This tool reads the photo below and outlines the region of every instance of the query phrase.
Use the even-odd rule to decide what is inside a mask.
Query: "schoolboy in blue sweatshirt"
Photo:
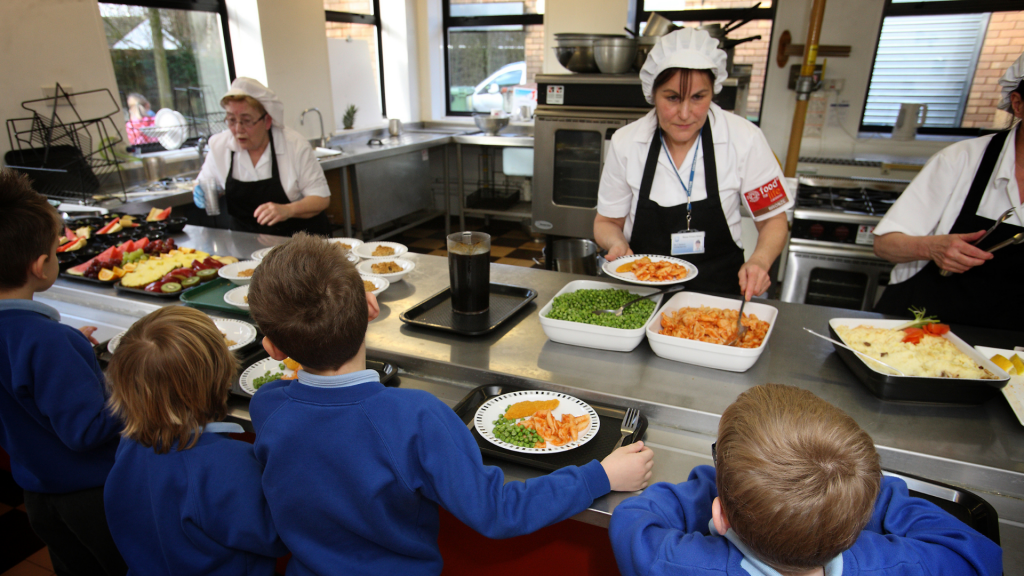
[[[723,414],[713,452],[715,467],[699,466],[691,472],[688,481],[680,484],[659,483],[615,507],[608,531],[622,576],[703,575],[728,576],[986,575],[1002,574],[1001,548],[930,502],[909,496],[905,482],[896,478],[882,478],[877,455],[870,437],[846,414],[807,391],[769,383],[744,392]]]
[[[277,381],[264,385],[251,400],[250,413],[256,433],[256,456],[264,465],[264,490],[281,537],[293,555],[287,574],[437,575],[443,566],[438,546],[439,505],[482,534],[496,539],[524,534],[575,515],[610,490],[637,490],[646,485],[653,461],[651,451],[639,443],[619,449],[603,461],[569,467],[526,482],[506,482],[500,469],[483,465],[480,452],[465,424],[442,402],[427,392],[382,387],[375,372],[365,369],[365,334],[368,320],[376,317],[380,309],[339,246],[299,233],[269,253],[255,271],[249,290],[250,312],[267,338],[263,342],[271,357],[282,360],[289,356],[303,365],[296,381]]]
[[[111,385],[111,407],[125,421],[125,431],[106,485],[106,508],[112,534],[130,569],[129,573],[142,576],[173,576],[191,574],[210,576],[269,576],[274,574],[276,558],[287,553],[277,534],[261,486],[262,467],[256,459],[251,444],[221,435],[242,430],[239,424],[220,422],[226,416],[229,390],[237,370],[237,361],[226,345],[223,336],[207,315],[192,308],[171,306],[156,311],[134,324],[121,341],[108,369]]]
[[[88,338],[79,331],[60,323],[60,314],[52,307],[33,301],[33,294],[50,288],[59,272],[56,251],[60,234],[59,216],[40,194],[33,191],[27,178],[7,169],[0,169],[0,272],[0,446],[10,454],[13,478],[25,492],[26,512],[33,529],[47,545],[53,566],[57,574],[125,574],[126,568],[110,536],[103,512],[103,486],[114,459],[121,424],[105,409],[104,378]]]

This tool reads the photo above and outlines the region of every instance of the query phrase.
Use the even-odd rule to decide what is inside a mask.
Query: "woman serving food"
[[[253,79],[241,77],[236,79],[221,100],[228,129],[211,137],[209,142],[210,152],[197,179],[198,183],[194,191],[194,202],[200,208],[206,208],[202,186],[223,186],[233,230],[285,236],[289,236],[299,231],[329,236],[332,228],[324,212],[330,202],[330,193],[326,179],[309,143],[296,131],[283,125],[284,107],[274,92]]]
[[[794,202],[785,188],[782,171],[760,130],[747,120],[725,111],[710,101],[726,78],[726,54],[704,30],[683,29],[662,37],[650,53],[640,75],[645,97],[655,108],[644,117],[619,130],[613,135],[601,180],[594,233],[597,243],[607,251],[609,260],[633,254],[676,255],[696,265],[700,273],[689,286],[698,291],[733,292],[737,283],[746,300],[767,290],[771,283],[768,271],[784,246],[788,230],[785,212]],[[741,203],[746,204],[754,218],[759,234],[754,252],[745,263],[741,240]]]
[[[1023,53],[1001,78],[1002,98],[998,107],[1013,114],[1016,122],[1009,130],[953,144],[933,156],[875,228],[874,250],[877,255],[897,264],[891,273],[890,282],[874,311],[905,317],[909,307],[923,308],[946,322],[1018,330],[1024,320],[1024,313],[1020,306],[1004,306],[993,312],[993,302],[1018,302],[1019,284],[1013,280],[1024,265],[1024,249],[1012,246],[993,255],[988,249],[1024,231],[1024,213],[1020,205],[1024,199],[1024,133],[1019,126],[1024,113],[1024,57]],[[988,237],[982,238],[998,220],[1003,220]]]

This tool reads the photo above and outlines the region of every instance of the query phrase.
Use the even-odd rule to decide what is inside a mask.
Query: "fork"
[[[745,298],[741,303],[738,316],[737,323],[737,332],[735,338],[725,345],[729,346],[733,346],[739,343],[742,339],[747,330],[746,326],[742,325],[742,319],[743,309],[747,300]]]
[[[639,410],[635,408],[628,408],[625,413],[620,428],[621,436],[613,448],[613,451],[621,447],[625,438],[635,432],[638,426],[639,418]]]

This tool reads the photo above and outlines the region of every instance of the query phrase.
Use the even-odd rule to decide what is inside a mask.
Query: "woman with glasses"
[[[331,226],[324,212],[330,202],[330,192],[324,175],[307,140],[298,132],[283,125],[284,106],[275,93],[254,79],[241,77],[236,79],[221,100],[228,129],[210,137],[209,152],[197,180],[194,196],[196,207],[205,208],[204,187],[222,188],[226,197],[227,211],[231,217],[233,230],[287,236],[299,231],[330,236]]]

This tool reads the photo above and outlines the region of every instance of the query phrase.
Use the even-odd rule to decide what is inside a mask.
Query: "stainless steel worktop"
[[[681,481],[693,465],[710,461],[707,451],[717,433],[718,415],[743,391],[762,382],[778,382],[799,386],[842,408],[873,436],[881,455],[883,467],[967,487],[982,494],[998,509],[1005,532],[1024,542],[1024,493],[1024,429],[1001,396],[978,407],[954,407],[884,402],[871,395],[855,378],[828,344],[800,330],[803,326],[823,330],[832,317],[877,317],[869,313],[766,300],[780,311],[769,345],[755,365],[746,373],[731,373],[678,363],[656,357],[645,341],[630,353],[606,352],[549,342],[543,332],[536,312],[567,283],[582,276],[493,264],[491,282],[530,287],[538,292],[537,300],[489,336],[467,337],[405,325],[397,316],[448,285],[447,259],[410,253],[417,266],[403,281],[392,285],[378,297],[382,314],[368,326],[367,355],[399,366],[401,386],[428,389],[451,405],[477,384],[498,382],[565,391],[586,400],[640,407],[652,424],[647,442],[658,448],[656,480]],[[137,317],[158,306],[179,303],[142,296],[119,297],[109,288],[62,279],[40,299],[59,306]],[[245,257],[258,248],[279,243],[283,238],[190,227],[177,243],[216,253]],[[607,513],[625,495],[613,495],[595,504],[595,511]],[[532,472],[503,464],[512,477],[529,477]]]

